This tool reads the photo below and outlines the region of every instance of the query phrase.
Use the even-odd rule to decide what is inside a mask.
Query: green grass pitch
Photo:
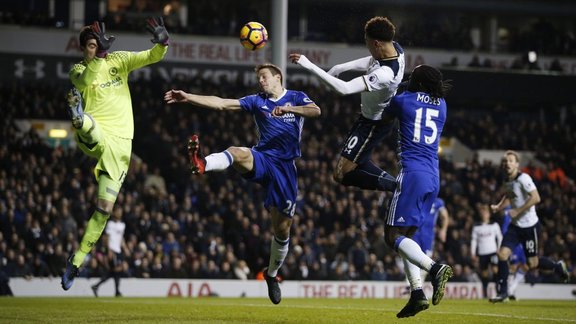
[[[205,323],[332,323],[463,323],[467,324],[484,323],[576,323],[576,301],[523,300],[501,304],[492,304],[485,300],[444,300],[437,306],[433,306],[414,317],[403,319],[397,319],[396,314],[407,301],[403,299],[306,299],[286,298],[278,305],[273,305],[267,299],[257,298],[219,298],[215,297],[197,298],[10,298],[2,297],[0,301],[0,323]]]

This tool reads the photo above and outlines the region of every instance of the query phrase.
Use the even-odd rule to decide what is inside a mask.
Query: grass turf
[[[393,323],[463,323],[467,324],[484,323],[576,323],[576,301],[525,300],[500,304],[492,304],[485,300],[443,300],[440,304],[407,319],[397,319],[396,314],[407,301],[402,299],[305,299],[285,298],[280,305],[272,305],[268,299],[244,298],[208,298],[14,298],[0,298],[0,323],[128,323],[259,323],[374,323],[378,322]]]

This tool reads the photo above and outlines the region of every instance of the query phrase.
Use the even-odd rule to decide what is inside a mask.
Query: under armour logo
[[[44,69],[45,63],[39,60],[35,60],[35,65],[25,65],[23,59],[19,59],[14,62],[16,69],[14,73],[15,77],[19,78],[23,78],[25,73],[34,73],[36,79],[44,78],[45,74]]]

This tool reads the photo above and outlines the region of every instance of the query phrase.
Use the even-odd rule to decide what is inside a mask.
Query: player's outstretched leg
[[[63,289],[66,290],[70,289],[73,284],[74,280],[78,275],[79,271],[78,267],[77,267],[71,263],[75,255],[71,255],[67,260],[65,273],[63,275],[61,280],[61,284]]]
[[[203,174],[205,171],[206,162],[200,151],[200,146],[199,139],[198,135],[194,134],[190,138],[188,142],[188,152],[190,165],[190,169],[193,174]]]
[[[562,260],[561,260],[557,262],[557,268],[561,279],[564,283],[568,283],[570,279],[570,273],[564,261]]]
[[[504,303],[509,301],[510,300],[508,294],[502,293],[501,293],[496,296],[492,298],[489,299],[490,302],[495,303]]]
[[[91,288],[95,297],[98,297],[98,285],[92,285]]]
[[[67,110],[72,122],[73,128],[79,129],[83,126],[84,117],[82,101],[82,97],[80,93],[76,88],[72,88],[67,95],[67,100],[68,108]]]
[[[397,314],[397,318],[403,318],[413,316],[420,312],[429,308],[429,303],[422,289],[418,289],[411,292],[410,298],[408,302],[402,310]]]
[[[453,270],[449,265],[436,263],[432,267],[430,272],[433,289],[433,293],[432,300],[433,305],[438,305],[444,296],[446,283],[451,278],[453,274]]]
[[[263,271],[263,275],[267,284],[268,290],[268,294],[271,301],[275,304],[279,304],[281,300],[281,291],[279,285],[279,280],[278,276],[272,277],[268,275],[268,268],[264,268]]]

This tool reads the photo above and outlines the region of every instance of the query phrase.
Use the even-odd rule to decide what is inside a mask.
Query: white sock
[[[206,162],[205,171],[215,171],[224,170],[228,168],[233,162],[233,158],[231,154],[227,151],[222,151],[224,152],[214,153],[209,155],[205,157]]]
[[[276,277],[278,270],[282,265],[287,254],[289,249],[289,238],[284,241],[281,241],[273,236],[271,244],[271,252],[269,264],[268,269],[268,275],[271,277]]]
[[[406,274],[407,279],[410,285],[411,291],[418,289],[422,289],[422,280],[420,272],[421,270],[419,267],[413,264],[406,259],[403,259],[404,266],[404,270]]]
[[[510,279],[508,290],[509,295],[514,295],[515,293],[515,291],[519,284],[520,283],[524,281],[525,274],[523,270],[518,269],[511,280]]]
[[[435,262],[423,252],[418,244],[410,238],[405,237],[400,243],[397,248],[398,252],[402,258],[406,259],[412,263],[420,268],[429,272],[432,266]]]

